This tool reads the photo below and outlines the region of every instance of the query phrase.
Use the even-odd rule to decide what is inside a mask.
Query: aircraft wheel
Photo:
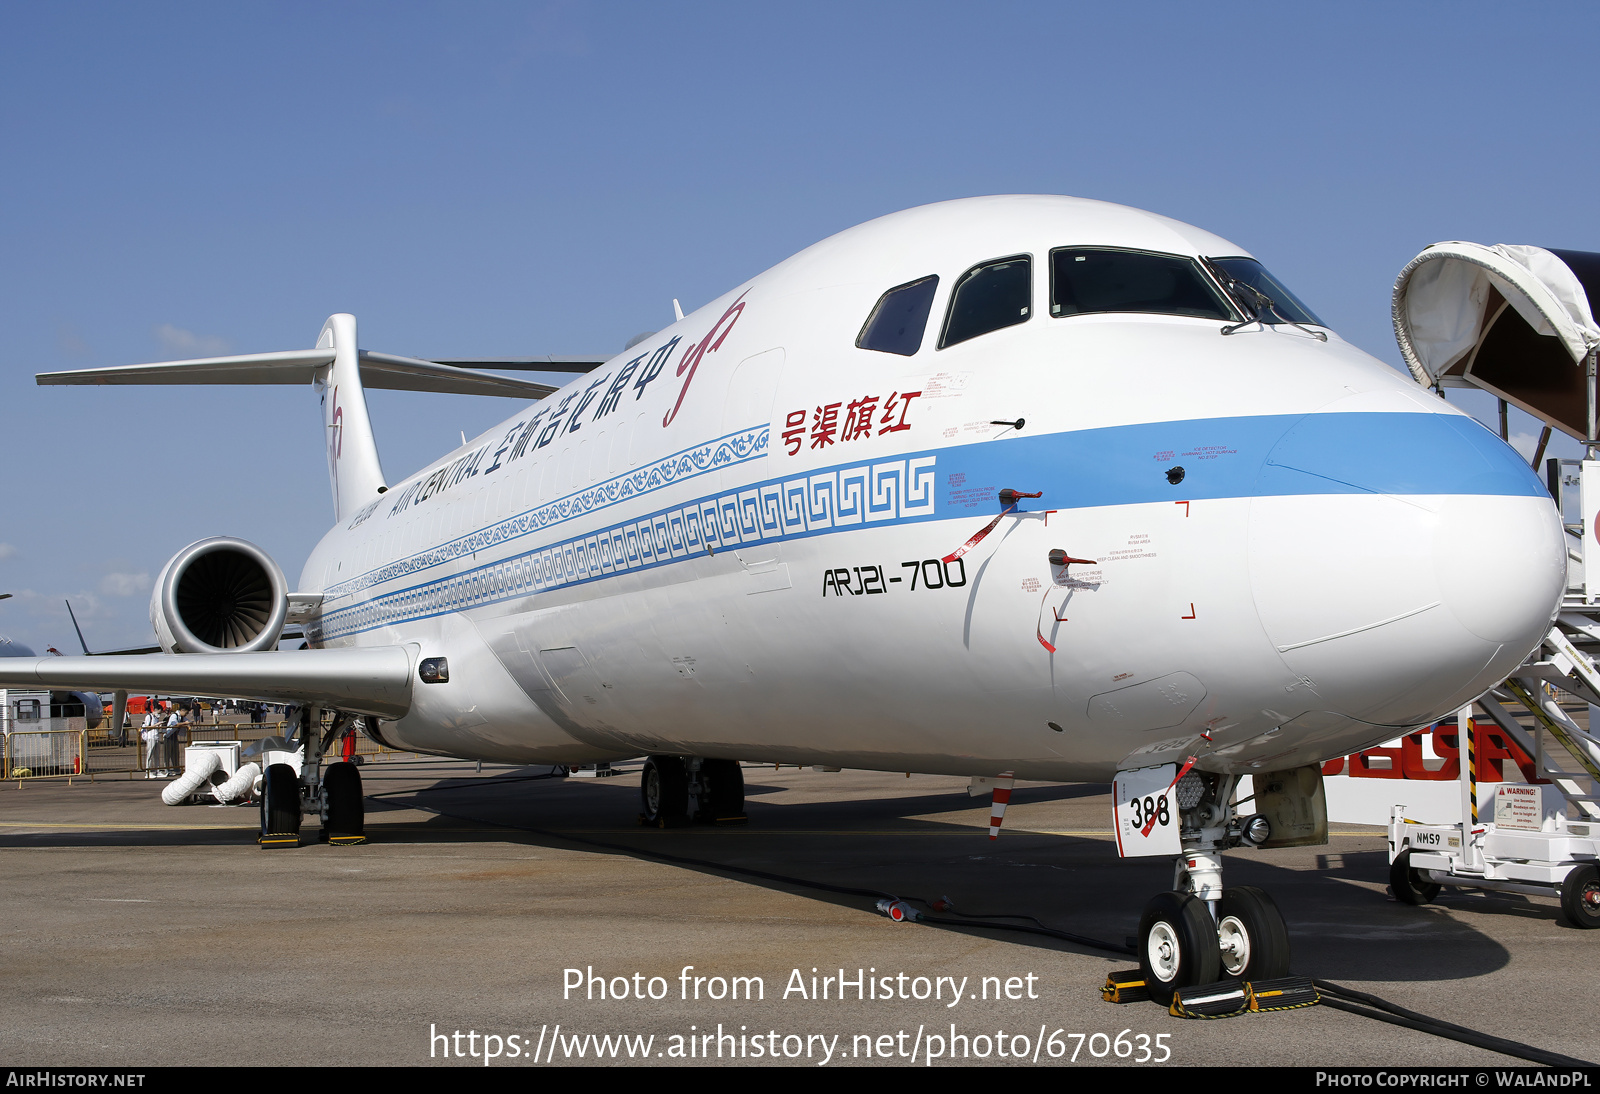
[[[1258,888],[1247,886],[1226,887],[1219,903],[1217,928],[1222,969],[1225,975],[1244,981],[1277,979],[1289,975],[1289,941],[1282,917],[1269,895]]]
[[[364,806],[360,771],[354,763],[338,762],[328,766],[323,778],[323,786],[327,804],[327,817],[324,828],[329,843],[347,845],[364,842]]]
[[[260,832],[258,843],[265,848],[298,846],[301,817],[299,778],[290,764],[271,764],[264,775],[260,803]]]
[[[688,785],[687,772],[682,758],[674,756],[653,756],[645,763],[641,780],[642,817],[645,824],[658,827],[669,827],[686,823],[688,816]]]
[[[1600,871],[1592,864],[1585,864],[1576,867],[1567,874],[1560,887],[1561,908],[1567,920],[1575,926],[1584,929],[1600,928]]]
[[[1174,891],[1156,895],[1147,905],[1141,918],[1138,935],[1139,962],[1145,985],[1152,999],[1163,1005],[1169,1005],[1177,989],[1193,985],[1214,983],[1221,978],[1221,958],[1216,927],[1204,902],[1191,894]]]
[[[744,783],[742,769],[737,760],[704,760],[700,770],[700,779],[709,788],[705,808],[707,819],[716,820],[744,816]]]
[[[1410,866],[1411,849],[1407,847],[1392,863],[1390,869],[1390,887],[1396,899],[1405,903],[1418,906],[1432,902],[1440,892],[1441,886],[1428,880],[1416,869]]]

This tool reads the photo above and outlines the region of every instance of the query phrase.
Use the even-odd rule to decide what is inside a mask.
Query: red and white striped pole
[[[1005,772],[996,778],[992,796],[989,838],[993,840],[998,838],[1007,806],[1011,798],[1013,783],[1013,772]]]

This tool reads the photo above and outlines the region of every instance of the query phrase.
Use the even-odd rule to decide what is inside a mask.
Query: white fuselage
[[[1106,779],[1113,771],[1196,754],[1210,771],[1290,767],[1373,744],[1466,703],[1520,662],[1548,628],[1565,576],[1559,517],[1534,476],[1498,438],[1368,355],[1289,325],[1252,325],[1223,337],[1217,320],[1146,314],[1050,315],[1050,249],[1091,244],[1193,256],[1245,254],[1217,237],[1144,212],[1071,198],[1016,197],[949,202],[886,217],[828,239],[746,283],[394,487],[325,536],[305,566],[299,590],[325,594],[312,645],[415,644],[420,657],[448,657],[450,682],[415,685],[411,714],[382,728],[386,740],[425,751],[527,762],[575,762],[657,753],[1038,779]],[[940,350],[937,337],[953,284],[973,265],[1014,254],[1034,257],[1029,319]],[[863,323],[884,291],[934,273],[940,280],[919,351],[909,356],[856,348]],[[1001,513],[1000,489],[1034,492],[962,558],[941,561]],[[1050,564],[1051,548],[1093,563]]]

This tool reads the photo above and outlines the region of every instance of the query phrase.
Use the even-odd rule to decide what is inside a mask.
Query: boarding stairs
[[[1593,497],[1600,493],[1600,461],[1549,459],[1546,480],[1566,526],[1568,546],[1568,582],[1557,616],[1539,648],[1503,684],[1481,697],[1477,702],[1503,732],[1533,758],[1538,773],[1559,788],[1577,817],[1600,823],[1600,681],[1600,580],[1591,584],[1585,558],[1582,513],[1593,511],[1582,501],[1581,486],[1587,476]],[[1588,727],[1581,725],[1559,702],[1562,694],[1589,705]]]
[[[1600,726],[1600,321],[1600,253],[1456,241],[1433,244],[1405,266],[1395,283],[1392,311],[1398,348],[1415,381],[1443,397],[1452,389],[1478,389],[1498,399],[1500,437],[1510,442],[1508,412],[1514,405],[1543,425],[1531,463],[1545,472],[1547,488],[1567,533],[1567,581],[1560,607],[1538,649],[1503,682],[1475,700],[1504,735],[1534,761],[1525,771],[1539,786],[1498,785],[1492,820],[1479,823],[1477,763],[1463,756],[1461,821],[1457,826],[1420,824],[1395,805],[1390,822],[1391,886],[1398,898],[1425,903],[1429,885],[1448,884],[1526,892],[1560,892],[1564,913],[1581,927],[1600,927]],[[1584,459],[1543,459],[1556,430],[1584,444]],[[1469,706],[1457,714],[1461,745],[1471,750]]]

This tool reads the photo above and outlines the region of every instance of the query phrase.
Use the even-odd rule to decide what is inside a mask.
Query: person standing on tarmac
[[[162,777],[172,778],[177,776],[177,739],[183,725],[178,710],[175,705],[170,714],[163,734]]]
[[[143,719],[141,737],[146,746],[145,764],[146,778],[157,778],[157,765],[161,748],[162,731],[160,718],[152,704]]]

